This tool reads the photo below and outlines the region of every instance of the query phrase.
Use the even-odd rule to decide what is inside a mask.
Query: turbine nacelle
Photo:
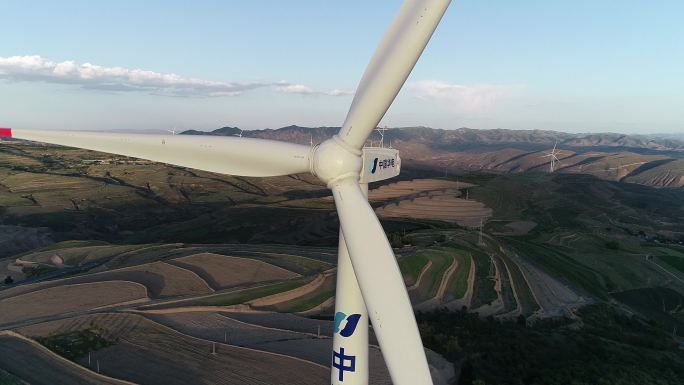
[[[377,147],[365,147],[360,151],[349,146],[336,136],[312,148],[311,163],[311,172],[330,187],[335,181],[347,178],[352,178],[362,183],[369,183],[392,178],[400,174],[401,162],[398,150],[394,149]]]

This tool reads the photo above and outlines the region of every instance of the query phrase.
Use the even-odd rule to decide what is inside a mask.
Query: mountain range
[[[440,169],[447,173],[459,173],[473,171],[499,173],[532,172],[550,172],[549,156],[544,156],[556,145],[558,160],[554,172],[591,174],[602,179],[660,187],[684,187],[684,140],[679,140],[676,135],[670,136],[629,135],[612,133],[590,133],[578,134],[540,130],[511,130],[505,129],[479,130],[467,128],[447,130],[424,127],[403,127],[399,128],[388,128],[384,135],[384,145],[399,149],[405,166],[412,167]],[[242,130],[236,127],[223,127],[210,132],[191,130],[180,133],[186,135],[202,135],[237,136],[279,140],[304,144],[319,143],[337,133],[340,127],[303,127],[294,125],[276,129]],[[380,134],[376,132],[369,138],[368,145],[380,146]]]

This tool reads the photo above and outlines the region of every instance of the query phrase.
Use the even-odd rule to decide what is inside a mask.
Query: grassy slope
[[[447,296],[451,299],[460,299],[464,297],[468,288],[468,278],[472,261],[472,254],[464,250],[454,249],[450,249],[450,251],[456,260],[458,264],[457,270],[452,275],[447,288]]]
[[[413,285],[419,277],[420,273],[425,266],[429,260],[426,256],[419,254],[413,254],[400,259],[399,262],[399,266],[404,278],[408,285]]]
[[[528,285],[524,276],[517,265],[509,257],[504,254],[500,254],[500,258],[502,258],[511,276],[511,280],[513,281],[514,289],[517,295],[522,314],[529,315],[540,308],[539,304],[535,300],[531,290]]]

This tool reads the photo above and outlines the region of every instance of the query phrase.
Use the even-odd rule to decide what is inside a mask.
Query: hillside
[[[549,158],[544,156],[556,143],[560,153],[556,171],[563,173],[591,174],[602,179],[661,187],[684,187],[684,141],[671,136],[655,136],[627,135],[611,133],[573,134],[552,131],[534,130],[477,130],[465,128],[454,130],[446,130],[424,127],[390,128],[385,134],[385,144],[399,149],[407,165],[441,169],[453,173],[461,173],[469,171],[481,171],[498,173],[545,172],[549,171]],[[287,141],[308,144],[313,140],[315,145],[335,134],[339,128],[333,127],[321,127],[313,128],[294,126],[289,126],[276,129],[242,131],[243,136]],[[182,133],[194,135],[239,135],[240,129],[236,127],[225,127],[209,132],[190,130]],[[367,143],[377,145],[380,138],[376,132]]]

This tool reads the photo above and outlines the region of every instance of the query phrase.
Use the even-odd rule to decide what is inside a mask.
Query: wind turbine
[[[238,134],[234,134],[234,136],[236,136],[242,138],[243,130],[238,128],[239,132],[240,131]]]
[[[376,50],[362,77],[342,128],[331,138],[313,147],[291,143],[253,138],[201,136],[136,134],[0,129],[0,135],[129,156],[212,172],[253,177],[264,177],[310,172],[324,182],[332,191],[341,227],[339,240],[335,326],[332,356],[331,383],[341,385],[368,384],[368,322],[371,322],[394,385],[416,385],[433,384],[411,304],[395,256],[377,216],[367,200],[368,183],[393,177],[399,174],[401,163],[398,151],[393,149],[364,147],[365,142],[382,118],[397,95],[424,49],[450,3],[450,0],[406,0]]]
[[[375,128],[375,130],[379,133],[381,138],[380,141],[380,146],[381,148],[384,147],[384,135],[387,130],[387,127],[385,126],[382,128]]]
[[[550,173],[553,173],[555,169],[555,162],[559,162],[559,160],[556,155],[560,152],[556,151],[557,144],[557,141],[556,141],[553,148],[550,152],[545,152],[546,155],[541,156],[544,157],[550,157],[551,161],[550,162]]]

